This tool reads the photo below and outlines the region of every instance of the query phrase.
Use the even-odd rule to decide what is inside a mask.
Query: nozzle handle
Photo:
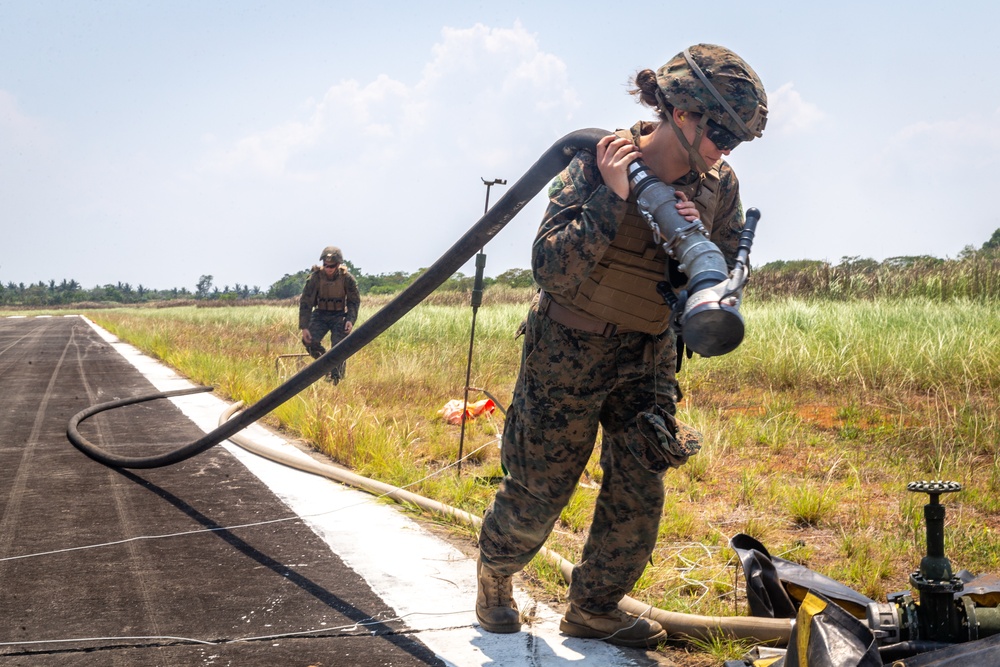
[[[746,213],[744,226],[742,230],[737,248],[737,261],[745,265],[747,262],[754,239],[757,225],[761,214],[757,208],[750,208]]]
[[[910,482],[907,486],[907,490],[913,492],[928,493],[931,505],[935,505],[939,503],[938,499],[941,494],[961,491],[962,487],[960,483],[952,481],[934,480],[931,481],[924,480],[917,482]]]

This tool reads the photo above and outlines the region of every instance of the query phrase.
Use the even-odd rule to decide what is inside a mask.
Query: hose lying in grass
[[[705,640],[720,636],[732,639],[749,639],[778,646],[787,645],[794,619],[732,616],[724,617],[687,614],[658,609],[627,596],[618,604],[621,609],[636,616],[643,615],[658,621],[674,639],[687,638]],[[385,483],[369,479],[333,465],[295,456],[256,442],[241,432],[228,439],[247,451],[280,464],[323,477],[402,503],[408,503],[426,511],[447,516],[478,529],[481,524],[481,517]],[[567,584],[571,581],[574,564],[546,547],[542,547],[539,554],[557,566]],[[238,401],[220,415],[220,426],[243,406]]]

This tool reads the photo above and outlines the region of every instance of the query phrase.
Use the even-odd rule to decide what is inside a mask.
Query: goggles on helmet
[[[718,149],[723,151],[732,150],[742,142],[738,137],[724,127],[712,120],[708,119],[705,132],[705,135]]]

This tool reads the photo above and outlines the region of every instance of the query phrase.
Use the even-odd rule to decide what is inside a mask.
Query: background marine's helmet
[[[320,259],[324,264],[343,264],[343,256],[340,248],[333,246],[329,246],[323,249]]]
[[[767,96],[759,77],[743,59],[725,47],[707,44],[696,44],[678,54],[656,72],[661,102],[679,110],[702,114],[723,127],[741,141],[748,141],[761,136],[766,123],[767,111]]]

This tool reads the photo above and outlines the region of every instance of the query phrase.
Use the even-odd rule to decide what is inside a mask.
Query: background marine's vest
[[[316,308],[323,311],[346,312],[346,281],[343,276],[347,271],[346,267],[340,265],[332,278],[328,278],[321,270],[316,299]]]
[[[620,222],[614,239],[594,270],[579,286],[575,294],[569,295],[569,305],[591,317],[618,325],[618,331],[638,331],[658,335],[666,330],[670,322],[671,310],[656,289],[657,284],[666,279],[668,258],[662,245],[655,243],[651,226],[638,212],[634,195],[630,194],[626,212]],[[672,185],[696,203],[703,225],[710,234],[717,205],[720,177],[717,165],[691,185]]]

